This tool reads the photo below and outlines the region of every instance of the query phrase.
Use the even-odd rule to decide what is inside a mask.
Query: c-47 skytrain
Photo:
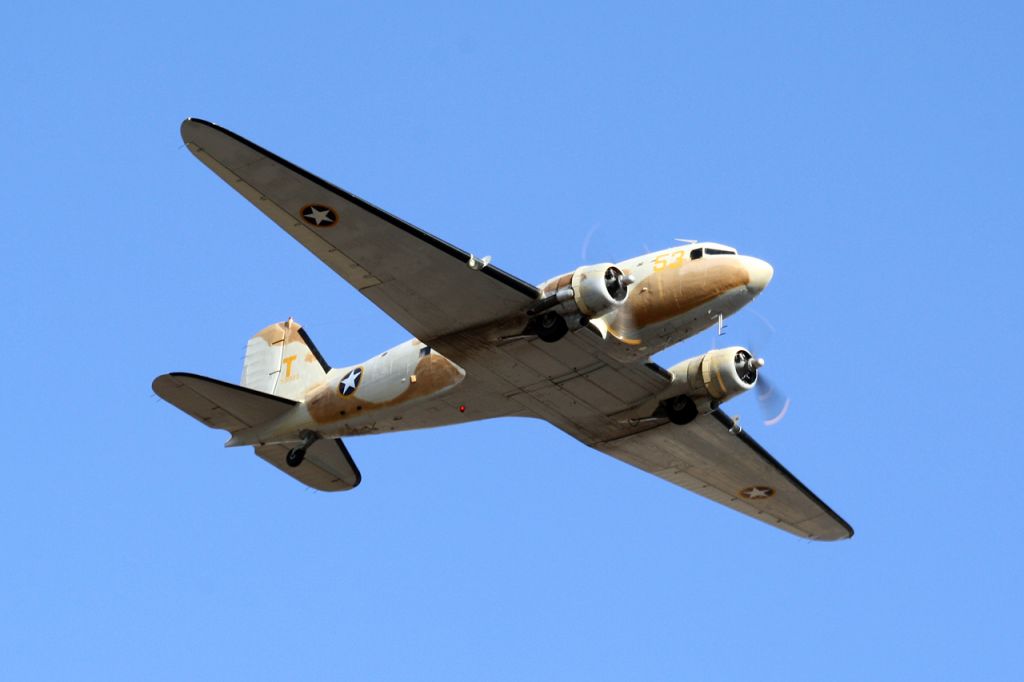
[[[653,354],[713,326],[751,302],[768,285],[774,271],[768,263],[714,242],[681,245],[618,262],[584,266],[534,286],[421,230],[219,126],[189,118],[181,126],[182,138],[195,156],[416,338],[357,364],[331,368],[300,326],[291,320],[270,325],[248,340],[240,386],[188,373],[166,373],[152,382],[156,394],[206,425],[230,432],[229,446],[254,446],[256,454],[302,483],[322,491],[347,491],[360,483],[361,476],[341,438],[511,416],[540,417],[593,448],[745,514],[802,537],[828,541],[851,537],[854,530],[720,410],[720,404],[754,387],[763,361],[741,347],[718,348],[665,369],[649,360]]]

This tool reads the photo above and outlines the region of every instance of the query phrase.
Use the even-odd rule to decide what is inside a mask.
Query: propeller
[[[791,405],[790,399],[777,388],[774,383],[761,376],[756,385],[758,404],[763,414],[763,423],[767,426],[773,426],[779,423],[786,415]]]
[[[603,334],[611,335],[626,345],[638,345],[642,343],[638,326],[627,306],[621,306],[591,321]],[[582,240],[580,254],[581,262],[591,261],[590,252],[595,250],[606,257],[607,262],[615,262],[615,254],[606,232],[602,233],[602,225],[596,222],[587,232]],[[617,300],[625,299],[627,289],[634,281],[632,275],[625,275],[620,272],[614,277],[612,272],[607,272],[605,276],[606,284],[610,295]],[[645,243],[642,248],[646,252],[651,250]],[[637,292],[631,292],[630,297]]]
[[[621,305],[590,322],[606,333],[613,336],[620,341],[628,345],[638,345],[642,343],[637,325],[631,311],[633,307],[626,305]],[[634,282],[633,276],[624,274],[616,267],[612,267],[605,274],[605,285],[610,296],[620,302],[627,298],[628,289]]]
[[[774,426],[778,424],[785,418],[792,404],[790,399],[779,387],[775,382],[771,381],[764,376],[763,372],[759,372],[756,388],[758,406],[762,414],[762,421],[765,426]],[[776,331],[768,319],[756,311],[750,311],[761,323],[766,332],[760,342],[756,344],[752,343],[747,345],[754,357],[759,358],[759,354],[755,352],[754,347],[765,345],[767,339],[774,335]],[[765,361],[761,360],[761,366],[763,367]]]

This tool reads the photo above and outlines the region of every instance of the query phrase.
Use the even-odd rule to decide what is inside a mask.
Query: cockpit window
[[[729,255],[734,255],[738,254],[735,250],[709,247],[702,247],[691,250],[689,256],[690,260],[696,260],[706,256]]]

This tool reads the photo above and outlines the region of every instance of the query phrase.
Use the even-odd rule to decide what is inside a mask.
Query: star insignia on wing
[[[750,500],[763,499],[769,498],[775,494],[775,490],[767,486],[751,486],[740,491],[740,495],[745,498]]]
[[[342,379],[339,385],[339,390],[342,396],[347,396],[352,394],[359,385],[363,371],[360,366],[349,371]]]
[[[333,225],[337,222],[337,212],[332,208],[328,206],[316,204],[311,204],[303,208],[300,214],[305,221],[311,225],[318,227],[329,227]]]

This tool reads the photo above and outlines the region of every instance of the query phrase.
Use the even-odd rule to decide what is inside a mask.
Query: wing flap
[[[668,423],[643,432],[595,445],[597,449],[723,505],[799,536],[817,540],[837,540],[852,537],[853,529],[745,432],[733,433],[732,422],[721,410],[708,415],[702,415],[689,425],[679,426]]]

